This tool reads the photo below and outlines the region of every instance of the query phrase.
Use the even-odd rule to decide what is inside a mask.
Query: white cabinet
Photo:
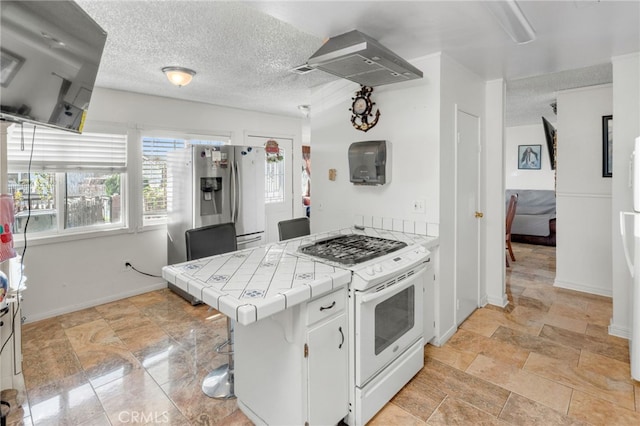
[[[348,379],[346,335],[346,316],[344,312],[328,320],[309,330],[307,334],[308,350],[307,362],[308,410],[309,425],[324,425],[335,424],[348,414]]]
[[[348,414],[348,344],[346,304],[347,295],[346,286],[247,326],[235,325],[235,391],[240,409],[256,424],[280,425],[284,424],[319,425],[336,424]]]

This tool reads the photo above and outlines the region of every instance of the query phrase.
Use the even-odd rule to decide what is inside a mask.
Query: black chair
[[[305,217],[302,217],[293,219],[281,221],[278,223],[279,239],[281,241],[307,235],[310,235],[310,223],[309,218]]]
[[[190,229],[185,232],[186,244],[187,260],[193,260],[205,257],[237,250],[237,246],[235,226],[233,223],[224,223],[222,224],[211,225],[198,228]]]
[[[187,260],[194,260],[205,257],[229,252],[237,250],[236,232],[234,223],[226,223],[191,229],[185,232]],[[202,390],[207,396],[218,399],[227,399],[234,398],[234,370],[233,347],[234,321],[227,315],[227,340],[215,348],[216,352],[228,355],[228,363],[213,370],[203,379]],[[227,346],[228,350],[222,351]]]

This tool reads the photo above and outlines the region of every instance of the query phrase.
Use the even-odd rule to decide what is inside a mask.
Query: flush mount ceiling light
[[[181,67],[172,66],[162,68],[162,70],[165,74],[170,82],[178,87],[185,86],[190,83],[192,79],[196,72],[190,69]]]
[[[310,113],[310,106],[308,105],[298,105],[298,108],[301,113],[306,117],[309,117]]]
[[[499,1],[488,1],[483,3],[495,17],[508,35],[518,44],[524,44],[535,40],[536,35],[534,30],[521,10],[515,0],[503,0]]]

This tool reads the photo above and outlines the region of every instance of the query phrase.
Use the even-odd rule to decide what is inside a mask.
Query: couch
[[[512,224],[511,233],[511,241],[533,244],[552,246],[556,246],[556,204],[555,191],[551,190],[530,190],[508,189],[506,192],[506,204],[512,194],[518,194],[518,199],[516,213]]]

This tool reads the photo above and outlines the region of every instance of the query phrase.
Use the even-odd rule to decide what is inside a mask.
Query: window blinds
[[[14,124],[8,128],[7,146],[8,172],[23,172],[28,169],[31,152],[31,146],[33,141],[33,157],[31,163],[31,171],[63,172],[72,171],[100,171],[125,172],[127,164],[126,150],[127,146],[127,134],[84,133],[80,134],[42,127],[37,127],[34,134],[34,126]]]

